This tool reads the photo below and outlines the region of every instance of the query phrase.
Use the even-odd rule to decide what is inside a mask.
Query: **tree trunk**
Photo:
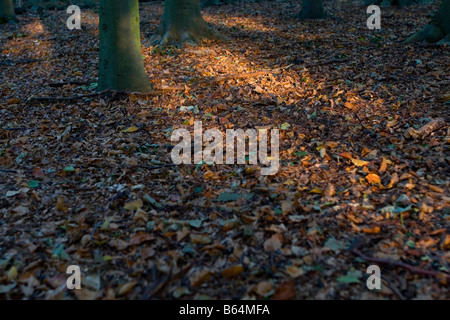
[[[0,0],[0,23],[5,23],[9,21],[16,21],[17,19],[16,14],[15,16],[14,8],[12,0]]]
[[[426,0],[366,0],[364,1],[365,5],[372,5],[370,4],[378,5],[382,5],[383,7],[396,6],[403,7],[416,4],[425,3],[428,1]]]
[[[302,5],[302,9],[299,15],[300,20],[301,19],[323,19],[327,16],[326,15],[323,5],[323,1],[321,0],[303,0]]]
[[[114,90],[128,90],[140,92],[147,92],[152,90],[145,71],[141,50],[139,15],[139,7],[138,0],[100,0],[100,42],[99,65],[99,80],[98,89],[101,90],[109,89]]]
[[[161,24],[157,31],[157,33],[151,40],[151,44],[168,45],[175,45],[180,48],[183,43],[196,44],[205,38],[212,39],[218,39],[219,37],[215,31],[208,27],[201,14],[198,0],[165,0],[165,5],[164,12]]]
[[[432,19],[431,23],[429,24],[420,31],[408,38],[405,42],[408,43],[420,42],[424,40],[428,42],[442,44],[446,43],[450,44],[450,0],[442,0],[440,8],[436,13]]]

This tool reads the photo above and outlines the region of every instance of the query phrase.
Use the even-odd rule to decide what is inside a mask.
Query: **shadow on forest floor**
[[[426,24],[428,6],[383,10],[382,31],[366,30],[364,7],[343,3],[332,13],[345,20],[298,21],[289,17],[299,9],[296,1],[279,2],[274,10],[273,1],[205,9],[204,18],[231,39],[227,42],[207,42],[183,49],[142,47],[146,69],[153,86],[164,89],[146,99],[134,96],[45,103],[25,101],[31,96],[64,96],[95,91],[98,60],[98,17],[93,11],[84,12],[84,29],[73,33],[61,26],[66,16],[63,12],[49,12],[42,21],[32,16],[21,17],[19,25],[1,26],[1,61],[40,58],[39,62],[5,65],[0,76],[0,237],[3,241],[0,250],[0,285],[9,287],[0,296],[8,298],[250,298],[383,299],[448,298],[448,291],[437,272],[449,272],[449,208],[448,120],[449,47],[402,46],[400,42],[417,26]],[[280,170],[277,175],[262,177],[259,165],[185,165],[157,168],[160,164],[170,164],[171,132],[180,127],[192,132],[194,121],[202,121],[204,129],[215,127],[219,130],[262,127],[280,129]],[[374,293],[364,287],[367,264],[352,249],[382,261],[383,289]],[[68,264],[79,264],[90,285],[74,293],[58,290],[65,282],[65,270]],[[158,26],[162,5],[143,5],[141,16],[143,38]],[[427,136],[412,138],[407,133],[441,117],[444,125]],[[398,261],[434,274],[428,277],[399,267]],[[49,82],[72,81],[91,83],[49,87]],[[18,287],[7,275],[17,270],[17,280],[30,285]]]

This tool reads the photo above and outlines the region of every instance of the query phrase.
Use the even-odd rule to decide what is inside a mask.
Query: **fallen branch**
[[[412,127],[407,130],[406,129],[405,135],[404,133],[405,138],[420,138],[422,139],[426,137],[431,134],[431,133],[440,129],[446,125],[446,123],[445,119],[441,118],[434,119],[436,120],[431,121],[422,127],[418,130],[416,130]]]
[[[121,95],[121,94],[125,95],[129,95],[132,94],[137,97],[141,97],[152,96],[158,93],[157,92],[141,93],[137,92],[125,91],[115,91],[107,89],[102,91],[88,94],[65,97],[58,96],[60,97],[32,97],[27,100],[27,102],[40,101],[71,101],[81,99],[88,98],[105,95],[106,94],[110,94],[113,96]]]
[[[431,276],[439,278],[446,281],[450,281],[450,275],[442,272],[439,272],[422,269],[405,263],[393,261],[388,259],[382,259],[370,257],[365,255],[357,250],[353,249],[351,252],[363,259],[367,261],[381,264],[385,264],[397,267],[403,268],[413,273]]]

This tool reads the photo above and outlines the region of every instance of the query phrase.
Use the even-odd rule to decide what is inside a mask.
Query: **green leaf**
[[[415,248],[416,246],[414,241],[410,240],[409,239],[406,243],[407,246],[411,248]]]
[[[200,228],[200,227],[202,224],[202,220],[196,219],[198,220],[189,220],[187,221],[189,225],[195,228]]]
[[[344,276],[337,278],[337,281],[340,283],[360,283],[360,281],[359,279],[362,275],[363,274],[359,271],[348,271],[348,273]]]
[[[303,157],[309,155],[309,153],[305,151],[298,151],[292,154],[299,157]]]
[[[40,184],[40,182],[35,180],[31,180],[30,182],[29,180],[28,187],[31,188],[37,188]]]
[[[282,129],[280,130],[287,130],[292,126],[288,123],[286,122],[282,124],[280,128]]]
[[[68,166],[63,169],[65,173],[66,172],[74,172],[75,170],[76,169],[72,166]]]

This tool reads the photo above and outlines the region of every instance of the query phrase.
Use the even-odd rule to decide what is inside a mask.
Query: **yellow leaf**
[[[286,268],[286,271],[292,278],[296,278],[304,274],[306,272],[301,268],[299,268],[295,266],[290,266]]]
[[[17,278],[18,274],[17,270],[15,266],[14,266],[12,267],[11,267],[7,274],[8,278],[12,280]]]
[[[130,92],[129,97],[130,102],[134,102],[138,99],[137,98],[132,92],[131,94]]]
[[[137,283],[136,281],[132,281],[132,282],[127,283],[121,286],[119,290],[118,295],[121,296],[129,292]]]
[[[353,164],[359,167],[360,166],[364,166],[368,164],[370,162],[366,161],[352,158],[351,160]]]
[[[245,269],[241,266],[243,265],[237,265],[230,268],[224,269],[221,273],[222,276],[228,279],[238,275],[242,273],[244,270]]]
[[[323,192],[323,191],[317,188],[312,188],[314,189],[310,190],[310,193],[318,194],[322,194]]]
[[[209,170],[205,172],[204,175],[204,180],[209,180],[214,178],[215,176],[215,174],[211,171]]]
[[[11,98],[13,99],[8,100],[7,105],[9,105],[16,104],[20,102],[20,100],[16,98]]]
[[[58,197],[57,199],[57,203],[56,207],[58,211],[65,212],[69,211],[67,210],[69,209],[64,206],[64,198],[62,197]]]
[[[135,132],[139,130],[139,128],[135,126],[131,126],[133,127],[130,127],[124,130],[121,131],[125,133],[130,133]]]
[[[128,210],[132,210],[136,211],[137,210],[143,206],[143,202],[140,198],[135,201],[131,202],[130,202],[124,205],[124,209]]]

